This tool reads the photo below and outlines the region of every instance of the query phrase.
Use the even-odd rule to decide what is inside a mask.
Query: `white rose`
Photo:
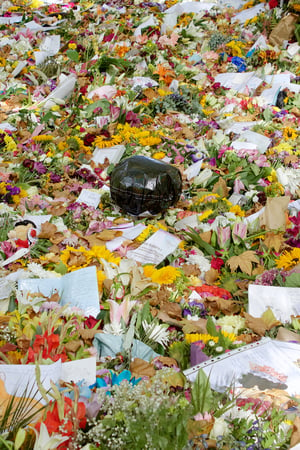
[[[209,436],[211,440],[212,439],[217,439],[218,436],[224,436],[230,433],[228,432],[230,431],[227,423],[221,416],[220,418],[216,418],[212,429]]]

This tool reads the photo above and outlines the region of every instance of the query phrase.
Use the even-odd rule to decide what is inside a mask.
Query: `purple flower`
[[[54,183],[57,183],[61,181],[61,176],[57,174],[53,173],[55,172],[50,172],[50,181]]]
[[[7,185],[6,188],[8,192],[9,190],[10,195],[16,195],[20,193],[20,188],[16,186]]]
[[[45,165],[41,162],[34,162],[34,171],[35,169],[38,174],[45,174],[47,171],[47,169]]]

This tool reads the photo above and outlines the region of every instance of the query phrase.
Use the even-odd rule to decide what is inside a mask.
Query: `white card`
[[[79,196],[76,201],[78,203],[83,203],[87,205],[88,206],[94,207],[96,209],[98,206],[100,202],[101,196],[98,192],[96,192],[86,189],[82,189],[82,190]]]
[[[180,239],[173,235],[163,230],[158,230],[148,239],[142,244],[136,250],[128,251],[127,256],[128,258],[139,262],[142,264],[152,264],[156,265],[160,263],[170,254],[175,251],[181,241]]]
[[[248,290],[248,297],[249,301],[248,306],[249,314],[255,317],[260,317],[269,307],[272,311],[278,321],[285,322],[291,322],[291,315],[300,315],[300,292],[299,288],[294,288],[271,286],[266,286],[250,284]]]
[[[96,377],[96,357],[89,357],[91,358],[86,358],[79,360],[69,361],[62,364],[62,368],[61,375],[60,379],[66,382],[73,382],[77,383],[83,380],[85,385],[90,385],[95,383]]]
[[[96,148],[93,154],[92,160],[97,164],[104,164],[106,157],[110,163],[113,164],[117,164],[120,160],[125,150],[125,146],[123,145],[117,145],[115,146],[101,149],[96,147]]]

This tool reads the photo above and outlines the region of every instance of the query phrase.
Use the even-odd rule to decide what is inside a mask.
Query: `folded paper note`
[[[60,295],[61,303],[63,305],[69,304],[71,306],[77,307],[84,311],[87,316],[91,315],[95,317],[99,314],[100,309],[96,267],[91,266],[68,273],[60,278],[46,279],[40,279],[36,278],[19,280],[18,287],[21,291],[39,292],[46,296],[50,296],[56,292]]]

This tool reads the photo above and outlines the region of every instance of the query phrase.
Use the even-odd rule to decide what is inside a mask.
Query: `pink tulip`
[[[235,223],[232,232],[232,237],[233,241],[235,244],[239,244],[240,242],[246,238],[247,234],[247,225],[246,223],[238,222],[240,223]]]
[[[230,226],[226,226],[228,227],[218,227],[217,230],[217,239],[220,249],[225,249],[229,248],[231,236],[231,231]]]

